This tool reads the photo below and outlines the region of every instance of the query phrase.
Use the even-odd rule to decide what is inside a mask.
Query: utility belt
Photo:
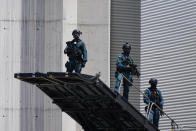
[[[123,69],[125,68],[120,69],[118,67],[116,72],[123,73],[131,73],[133,69],[129,68],[127,68]]]
[[[117,78],[118,74],[121,73],[131,73],[127,71],[121,71],[117,70],[116,72],[115,70],[115,78]]]
[[[69,58],[69,61],[74,62],[76,64],[83,63],[83,59],[81,57],[79,58]]]
[[[130,68],[120,68],[122,69],[117,68],[117,70],[115,72],[115,77],[117,77],[119,73],[124,73],[128,74],[132,72],[132,69]]]
[[[68,57],[71,59],[78,59],[82,58],[82,50],[81,52],[78,48],[78,51],[73,51],[75,50],[68,51]]]
[[[68,56],[70,61],[83,61],[81,49],[80,51],[79,48],[77,52],[76,49],[74,53],[74,50],[69,51]]]

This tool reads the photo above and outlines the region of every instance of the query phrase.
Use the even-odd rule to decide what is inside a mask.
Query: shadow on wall
[[[60,71],[62,64],[61,59],[62,27],[63,7],[63,0],[54,1],[50,0],[22,0],[22,17],[21,28],[22,32],[21,37],[21,72],[25,73],[30,72],[35,72]],[[45,95],[37,88],[33,87],[27,83],[21,82],[21,106],[20,123],[21,131],[53,131],[51,130],[61,131],[62,126],[61,117],[61,111],[59,108],[52,104],[51,100]],[[54,21],[50,16],[59,17],[58,19],[54,18]],[[57,15],[53,15],[54,9]],[[54,26],[55,30],[52,29]]]

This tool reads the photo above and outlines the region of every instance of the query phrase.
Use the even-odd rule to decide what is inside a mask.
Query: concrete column
[[[77,0],[64,0],[63,3],[63,46],[62,51],[63,53],[65,46],[66,48],[66,41],[69,41],[73,39],[72,36],[72,31],[77,28]],[[65,113],[62,113],[62,131],[76,131],[76,124],[77,124],[70,116]],[[63,60],[62,58],[63,64],[62,69],[64,72],[66,71],[65,64],[68,59],[67,56],[62,54],[63,56]]]
[[[61,55],[62,31],[62,11],[63,7],[62,0],[55,0],[57,1],[49,0],[2,0],[0,6],[0,51],[1,55],[0,82],[0,130],[5,131],[61,131],[62,127],[61,120],[62,122],[61,110],[51,102],[49,98],[37,88],[13,78],[15,73],[22,72],[33,72],[38,71],[42,72],[53,71],[61,71],[62,67]]]
[[[109,55],[110,45],[109,32],[110,1],[106,0],[64,0],[64,9],[63,14],[64,12],[63,29],[63,47],[67,46],[66,45],[65,42],[73,39],[71,34],[73,29],[77,28],[81,30],[82,32],[81,38],[85,43],[87,48],[88,56],[88,61],[85,68],[82,71],[82,73],[87,74],[94,75],[99,72],[101,72],[101,80],[102,80],[109,85],[110,75],[110,65],[109,61],[110,61]],[[67,115],[63,114],[63,131],[76,131],[74,130],[80,131],[83,129],[82,128],[67,116]],[[63,61],[66,62],[67,58],[67,57],[63,56]],[[63,67],[63,68],[65,72],[65,68]]]
[[[109,22],[110,14],[110,1],[108,0],[78,0],[77,7],[77,23],[78,27],[82,32],[81,39],[85,42],[88,54],[88,59],[87,63],[85,67],[82,71],[82,73],[87,74],[94,75],[100,71],[101,75],[100,79],[109,86],[110,84],[110,29],[109,31],[110,26]],[[81,131],[81,127],[77,125],[77,131]]]
[[[110,26],[109,22],[110,14],[110,1],[108,0],[78,0],[78,5],[77,10],[78,8],[77,19],[78,27],[82,32],[83,33],[81,37],[82,40],[86,43],[88,54],[88,61],[82,73],[84,73],[94,75],[99,72],[101,72],[101,80],[107,84],[108,85],[110,85],[110,33]]]
[[[21,48],[20,45],[21,39],[20,41],[21,35],[21,0],[11,1],[13,0],[2,0],[0,6],[0,62],[1,60],[0,69],[0,129],[3,131],[20,131],[20,82],[13,79],[13,76],[14,72],[19,72],[20,70],[20,52]]]

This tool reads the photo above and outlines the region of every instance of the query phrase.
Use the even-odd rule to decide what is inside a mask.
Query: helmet
[[[83,33],[79,30],[77,29],[75,29],[72,31],[72,35],[76,34],[80,34],[79,35]]]
[[[156,78],[152,78],[149,80],[149,84],[153,85],[151,84],[156,85],[157,85],[158,80]]]
[[[131,45],[127,43],[125,43],[122,48],[125,55],[128,56],[129,56],[131,49]]]
[[[124,43],[126,44],[123,44],[122,48],[123,50],[127,49],[131,50],[131,45],[128,43]]]

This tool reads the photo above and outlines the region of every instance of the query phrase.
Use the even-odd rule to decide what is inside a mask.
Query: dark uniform
[[[128,99],[129,89],[131,85],[125,78],[124,80],[122,75],[124,75],[128,80],[132,82],[132,75],[137,75],[139,77],[140,74],[139,73],[134,62],[133,58],[130,56],[131,46],[131,45],[127,43],[123,45],[122,50],[123,48],[123,52],[119,57],[118,56],[116,61],[117,69],[117,70],[115,74],[117,81],[116,79],[116,84],[114,90],[115,93],[119,92],[119,88],[122,78],[123,80],[123,88],[124,88],[123,92],[123,96],[127,101]]]
[[[74,39],[71,41],[66,42],[67,45],[64,51],[64,52],[69,58],[69,60],[65,65],[67,69],[67,72],[72,73],[74,69],[76,73],[80,73],[83,66],[84,68],[87,61],[87,51],[85,45],[85,43],[79,38],[81,33],[79,30],[73,30],[72,34]]]
[[[151,87],[146,89],[145,91],[145,95],[149,98],[146,98],[144,95],[144,103],[148,104],[147,108],[146,106],[146,112],[148,107],[149,108],[150,105],[151,107],[152,102],[157,104],[162,110],[163,108],[164,101],[160,90],[156,88],[157,84],[157,79],[153,78],[152,77],[149,81],[149,83],[151,86]],[[149,113],[149,118],[148,118],[150,122],[152,122],[158,129],[160,115],[163,115],[162,111],[161,113],[160,111],[156,106],[152,106],[152,108]],[[150,102],[149,100],[150,98]]]

